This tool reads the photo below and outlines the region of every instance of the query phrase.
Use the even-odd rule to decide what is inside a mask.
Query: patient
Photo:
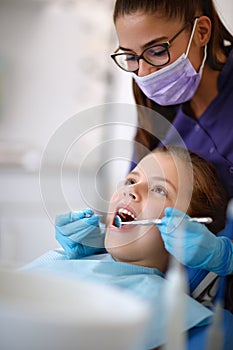
[[[115,286],[124,289],[149,303],[152,313],[152,319],[148,330],[147,349],[155,348],[164,343],[163,329],[165,325],[163,300],[161,300],[165,286],[168,282],[164,279],[169,263],[169,255],[164,246],[159,229],[154,225],[149,226],[125,225],[118,229],[115,224],[115,216],[118,215],[123,221],[131,221],[135,219],[162,218],[166,207],[172,207],[183,211],[192,216],[209,216],[213,218],[213,223],[208,226],[215,234],[224,227],[227,198],[224,190],[217,178],[213,168],[205,161],[194,154],[177,147],[170,146],[157,149],[145,157],[127,177],[124,186],[115,192],[110,201],[106,224],[106,230],[105,235],[101,235],[98,225],[98,217],[89,210],[59,215],[56,224],[56,234],[64,249],[52,251],[37,259],[23,269],[36,269],[77,278],[86,279]],[[187,315],[183,331],[208,323],[211,315],[210,311],[190,297],[185,295]],[[99,244],[104,236],[104,251]],[[89,225],[93,225],[93,229],[89,231]]]
[[[198,156],[192,153],[188,153],[183,149],[172,146],[166,148],[159,148],[144,158],[134,170],[127,176],[124,187],[115,193],[112,198],[109,207],[109,211],[106,222],[106,231],[105,246],[108,252],[113,256],[116,261],[122,261],[139,265],[157,268],[162,272],[166,272],[169,256],[165,249],[159,230],[155,225],[149,227],[141,226],[124,226],[120,229],[114,226],[114,219],[115,215],[119,215],[123,221],[153,218],[163,218],[165,207],[172,207],[180,210],[194,217],[208,216],[213,218],[213,223],[209,225],[209,229],[215,233],[221,230],[225,224],[225,215],[227,203],[227,199],[225,191],[219,182],[214,171],[211,166]]]

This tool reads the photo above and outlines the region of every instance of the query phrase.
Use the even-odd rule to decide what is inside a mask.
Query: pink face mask
[[[193,37],[195,31],[197,19],[194,24],[192,32],[187,49],[186,53],[182,54],[176,61],[169,65],[144,77],[140,77],[133,73],[132,72],[133,77],[137,84],[147,97],[162,106],[180,104],[190,100],[194,95],[199,85],[207,55],[207,46],[205,46],[204,57],[199,72],[196,72],[189,59],[187,58]]]

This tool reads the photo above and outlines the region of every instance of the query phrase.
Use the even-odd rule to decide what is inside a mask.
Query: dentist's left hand
[[[55,221],[55,235],[57,240],[61,245],[66,253],[68,259],[82,258],[82,257],[100,253],[105,252],[104,245],[104,233],[102,233],[99,224],[99,216],[94,215],[94,211],[88,208],[81,211],[75,212],[71,212],[64,214],[57,215]]]
[[[162,224],[158,226],[162,236],[166,250],[171,254],[179,261],[188,267],[208,270],[223,276],[228,274],[232,274],[233,270],[233,244],[229,238],[222,236],[217,236],[208,230],[208,229],[205,225],[195,222],[191,222],[187,220],[188,216],[176,209],[169,207],[165,208],[165,215],[162,219]],[[224,236],[224,229],[221,231]]]

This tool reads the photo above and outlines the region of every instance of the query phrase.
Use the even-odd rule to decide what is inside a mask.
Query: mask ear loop
[[[199,70],[199,74],[203,74],[202,73],[205,63],[207,56],[207,45],[205,45],[204,50],[204,57],[201,65]]]
[[[192,31],[188,45],[185,56],[187,58],[190,48],[192,41],[195,31],[197,23],[198,18],[196,18],[194,23]],[[205,45],[204,52],[204,57],[201,65],[199,70],[199,74],[203,74],[202,73],[204,66],[207,56],[207,45]]]
[[[197,23],[198,18],[196,18],[194,23],[191,35],[189,41],[185,55],[186,59],[189,53],[190,48],[192,41],[195,31]]]

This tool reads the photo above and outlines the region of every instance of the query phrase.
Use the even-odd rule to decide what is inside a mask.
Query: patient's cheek
[[[112,215],[110,215],[108,214],[106,218],[105,225],[106,225],[106,229],[108,229],[108,228],[112,223]]]
[[[114,194],[112,196],[111,201],[115,201],[119,199],[119,193],[118,192],[114,192]]]
[[[166,206],[165,199],[162,204],[161,202],[161,205],[156,208],[156,214],[157,218],[162,218],[164,215],[164,210]]]
[[[116,204],[119,200],[119,194],[118,192],[114,192],[114,193],[111,198],[110,201],[109,209],[112,210],[114,207],[115,209]]]
[[[108,211],[106,219],[106,225],[107,227],[112,224],[113,220],[113,215],[115,215],[117,204],[119,201],[119,194],[116,192],[115,191],[112,197],[111,197],[108,209]]]
[[[166,204],[166,200],[160,198],[160,200],[154,201],[149,201],[147,204],[146,211],[144,208],[143,210],[145,219],[146,218],[162,218],[164,215],[164,210],[167,205]]]

